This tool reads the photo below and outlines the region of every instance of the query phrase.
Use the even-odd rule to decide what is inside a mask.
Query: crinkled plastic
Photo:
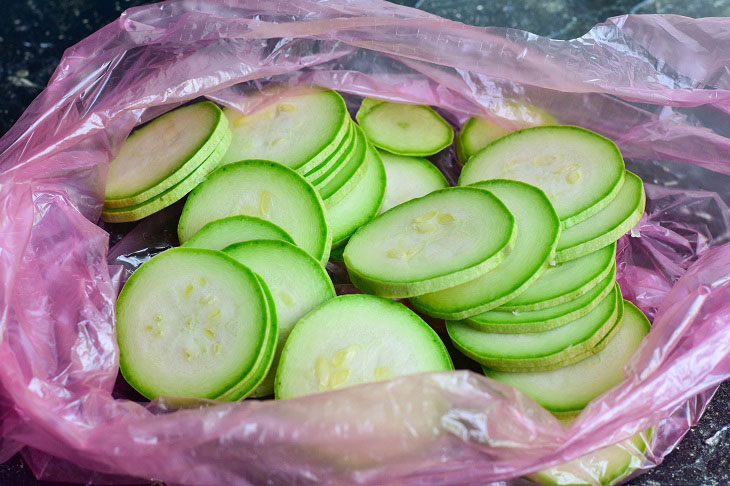
[[[478,484],[515,478],[566,461],[657,426],[642,468],[658,463],[700,416],[717,385],[730,376],[730,196],[730,92],[728,19],[691,19],[674,16],[625,16],[611,19],[577,40],[557,41],[510,29],[475,28],[376,0],[176,0],[134,9],[67,51],[48,86],[0,142],[0,380],[1,460],[21,449],[38,477],[82,482],[123,483],[134,477],[191,485],[258,484]],[[553,114],[562,123],[577,124],[610,136],[620,145],[629,166],[647,181],[648,212],[636,229],[621,240],[618,254],[620,287],[653,319],[653,329],[626,368],[626,380],[592,403],[569,428],[520,393],[470,371],[413,376],[285,401],[250,401],[221,404],[181,400],[136,401],[122,382],[115,387],[119,357],[114,334],[114,302],[121,279],[151,254],[175,243],[169,226],[175,207],[140,224],[108,255],[108,234],[98,225],[107,164],[133,126],[177,105],[202,96],[249,111],[262,99],[246,95],[273,81],[290,85],[315,84],[340,90],[356,102],[360,95],[435,105],[455,123],[477,113],[511,128],[518,118],[513,101],[526,101]],[[453,179],[456,167],[449,152],[436,160]]]

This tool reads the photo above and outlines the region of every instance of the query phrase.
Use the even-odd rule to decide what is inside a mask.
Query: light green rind
[[[548,268],[538,280],[531,286],[513,300],[499,307],[498,310],[523,312],[538,310],[553,307],[576,298],[587,292],[599,283],[611,270],[614,265],[616,245],[614,243],[584,257]]]
[[[324,175],[337,172],[342,165],[348,158],[355,147],[356,143],[356,132],[354,128],[354,123],[348,120],[348,135],[342,140],[337,148],[325,161],[305,174],[300,170],[296,171],[304,176],[311,184],[315,185],[320,179]]]
[[[292,237],[295,243],[324,265],[328,259],[331,246],[331,237],[322,200],[316,190],[295,171],[275,162],[255,160],[249,160],[226,165],[213,172],[205,182],[199,186],[189,195],[182,212],[178,226],[179,240],[183,243],[210,221],[241,214],[259,217],[278,225]]]
[[[257,273],[263,280],[273,296],[273,302],[278,318],[279,336],[276,342],[274,362],[265,379],[253,392],[252,396],[266,396],[274,393],[274,378],[283,346],[298,319],[322,303],[335,297],[334,287],[324,268],[308,254],[299,248],[287,242],[268,240],[255,240],[235,244],[226,248],[224,252]]]
[[[339,296],[324,303],[299,320],[284,346],[275,382],[276,399],[285,399],[373,381],[383,380],[414,373],[452,370],[453,366],[449,354],[437,334],[418,316],[402,304],[370,295],[352,294]]]
[[[597,285],[589,291],[577,298],[556,306],[535,311],[521,312],[516,312],[493,310],[474,316],[462,321],[475,329],[486,332],[510,334],[515,333],[525,333],[542,332],[562,326],[583,316],[595,308],[612,289],[615,282],[615,264],[610,273]]]
[[[623,302],[618,286],[614,284],[614,289],[601,303],[585,316],[558,328],[538,333],[510,334],[484,333],[458,321],[447,321],[447,330],[454,346],[468,357],[493,370],[518,372],[523,371],[546,371],[565,366],[597,351],[595,347],[612,329],[623,313]]]
[[[280,332],[274,299],[268,287],[261,277],[257,275],[258,280],[265,295],[266,299],[268,318],[268,324],[264,341],[259,351],[259,356],[254,366],[249,374],[235,385],[224,392],[216,398],[217,400],[228,401],[236,401],[241,400],[252,394],[257,387],[261,384],[273,366],[276,347],[279,337]]]
[[[423,156],[432,155],[447,147],[452,143],[454,134],[453,129],[438,113],[428,106],[382,102],[368,108],[362,115],[358,113],[357,119],[371,144],[394,154],[412,156]]]
[[[315,185],[323,200],[326,207],[330,208],[337,204],[353,190],[364,176],[367,169],[367,152],[368,144],[366,139],[360,128],[355,125],[356,137],[356,145],[347,159],[343,162],[338,170],[332,178],[324,184]]]
[[[269,324],[265,294],[255,274],[233,259],[218,251],[188,248],[172,248],[152,258],[135,271],[125,285],[117,301],[116,331],[120,352],[120,369],[127,382],[144,396],[151,399],[161,396],[181,396],[201,398],[214,398],[249,374],[255,364]]]
[[[516,228],[519,235],[511,252],[498,267],[474,280],[436,292],[412,297],[411,302],[416,309],[433,317],[454,320],[459,320],[474,316],[499,306],[514,299],[532,285],[546,269],[554,253],[560,233],[560,221],[549,200],[540,189],[521,182],[496,179],[475,184],[474,187],[490,191],[501,200],[515,217]]]
[[[231,132],[226,118],[218,106],[210,102],[204,102],[185,106],[164,114],[132,133],[128,138],[116,159],[111,162],[107,178],[107,192],[104,203],[105,208],[122,208],[136,205],[147,201],[177,184],[188,176],[213,154],[219,152],[221,157],[231,143]],[[121,178],[138,177],[143,174],[145,178],[150,177],[148,167],[153,164],[155,159],[168,157],[171,152],[175,153],[177,146],[165,151],[166,146],[149,147],[150,144],[166,144],[165,138],[166,132],[163,124],[168,123],[173,125],[167,129],[174,129],[177,120],[188,118],[197,122],[203,109],[211,116],[211,124],[190,151],[177,155],[178,163],[159,174],[142,187],[130,187],[129,181],[118,182],[125,186],[123,191],[119,189],[116,193],[108,194],[114,191],[113,185],[118,171],[122,171]],[[134,147],[135,142],[142,145],[135,149],[145,151],[145,162],[143,167],[138,166],[140,161],[133,167],[117,167],[127,157],[135,158]],[[188,138],[195,138],[195,134],[183,133]],[[179,140],[175,139],[169,142],[174,145]],[[184,135],[180,131],[177,136]]]
[[[360,229],[350,238],[344,252],[344,258],[352,283],[364,291],[387,297],[410,297],[458,285],[481,276],[501,263],[513,247],[517,236],[513,216],[501,201],[488,191],[469,187],[453,187],[433,192],[426,196],[406,202],[382,214]]]
[[[380,212],[384,212],[391,208],[409,200],[424,196],[433,191],[449,187],[449,184],[442,172],[427,159],[419,157],[409,157],[392,154],[381,150],[379,153],[385,167],[387,182],[384,200]]]
[[[332,154],[347,135],[349,115],[343,99],[336,91],[314,89],[282,98],[258,111],[247,115],[231,108],[225,108],[224,113],[228,117],[233,134],[233,142],[223,161],[226,164],[247,159],[257,159],[272,160],[305,173],[318,166]],[[322,119],[326,113],[328,117],[327,122],[323,127]]]
[[[543,372],[508,373],[485,369],[485,374],[489,377],[518,389],[551,412],[573,412],[582,410],[589,402],[621,382],[624,378],[623,369],[651,328],[649,322],[639,309],[629,302],[625,300],[623,321],[614,327],[621,326],[615,334],[610,333],[598,344],[604,348],[599,352],[581,361],[559,369]]]
[[[557,262],[563,262],[575,259],[597,250],[617,240],[638,223],[644,212],[646,199],[643,184],[639,177],[626,170],[622,187],[615,199],[607,206],[599,212],[586,220],[565,230],[561,236],[555,258]]]
[[[330,226],[333,236],[333,246],[344,243],[350,235],[356,231],[359,227],[369,222],[376,216],[384,198],[386,187],[386,173],[379,155],[374,148],[368,147],[368,154],[367,169],[363,178],[351,192],[335,206],[327,209]]]
[[[142,203],[132,206],[121,208],[104,208],[102,211],[102,220],[111,223],[116,223],[137,221],[153,214],[177,202],[194,189],[206,179],[208,175],[216,169],[220,164],[223,152],[215,152],[188,176],[176,185],[159,194],[151,199]]]
[[[283,229],[271,222],[254,216],[238,215],[216,220],[208,223],[181,245],[185,247],[202,248],[217,250],[222,250],[226,247],[235,243],[246,241],[263,239],[272,240],[281,240],[294,244],[293,239]]]
[[[525,129],[507,135],[491,143],[470,158],[464,166],[459,179],[459,185],[467,185],[483,180],[496,179],[514,179],[535,185],[543,190],[551,200],[565,229],[589,218],[605,207],[616,197],[623,183],[624,173],[624,162],[618,147],[610,140],[580,127],[564,126],[545,126]]]

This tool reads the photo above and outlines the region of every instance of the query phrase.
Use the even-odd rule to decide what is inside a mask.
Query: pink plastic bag
[[[644,467],[660,462],[701,414],[715,387],[730,375],[730,210],[724,201],[730,179],[730,92],[728,19],[690,19],[673,16],[628,16],[611,19],[578,40],[556,41],[513,30],[475,28],[381,1],[176,0],[130,10],[119,19],[67,51],[47,88],[0,142],[0,271],[2,460],[21,449],[37,476],[68,481],[121,483],[133,476],[189,485],[268,484],[480,484],[517,477],[579,456],[658,424]],[[561,122],[582,125],[618,141],[630,167],[648,182],[648,212],[632,236],[622,239],[618,256],[621,288],[653,319],[653,329],[628,367],[626,381],[593,402],[570,428],[564,428],[550,414],[516,391],[469,371],[411,376],[293,400],[220,404],[175,400],[141,404],[112,395],[119,365],[113,322],[116,292],[124,273],[107,263],[108,236],[98,225],[107,163],[135,124],[201,95],[248,111],[254,108],[244,94],[271,80],[292,85],[317,83],[346,93],[436,105],[455,122],[478,113],[511,128],[517,118],[510,100],[525,101],[547,110]],[[165,246],[164,215],[146,221],[117,245],[110,259],[134,267],[134,253]],[[454,176],[453,155],[439,158],[442,168]]]

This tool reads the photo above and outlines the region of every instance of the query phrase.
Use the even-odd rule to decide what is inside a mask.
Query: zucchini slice
[[[323,162],[334,152],[348,133],[350,119],[344,101],[340,95],[334,91],[313,88],[307,92],[285,97],[251,114],[244,114],[232,108],[226,108],[224,112],[229,121],[233,134],[233,141],[223,160],[224,164],[250,159],[261,159],[275,161],[304,173],[308,172]]]
[[[611,243],[616,241],[638,223],[644,212],[646,200],[643,183],[639,177],[626,170],[624,183],[615,199],[607,206],[599,212],[586,220],[565,230],[561,235],[555,257],[556,261],[563,262],[575,259],[597,250]]]
[[[592,400],[624,380],[624,366],[632,356],[650,329],[650,323],[639,309],[629,302],[625,300],[623,320],[622,324],[615,326],[619,329],[615,334],[610,333],[604,339],[602,350],[584,360],[563,368],[550,371],[511,373],[484,369],[485,374],[489,377],[518,389],[551,412],[573,412],[582,410]]]
[[[361,226],[372,220],[376,215],[382,203],[386,190],[386,172],[380,157],[375,148],[367,147],[367,168],[362,180],[356,185],[354,189],[335,205],[327,210],[330,227],[332,232],[333,246],[342,243]]]
[[[475,184],[473,187],[488,190],[500,199],[515,217],[515,223],[519,235],[511,252],[498,267],[474,280],[436,292],[425,294],[411,298],[412,303],[416,309],[434,317],[455,320],[463,319],[492,309],[512,300],[530,287],[548,267],[548,262],[552,259],[560,233],[560,221],[549,200],[540,189],[518,181],[500,180],[491,180]]]
[[[475,279],[497,266],[511,250],[516,240],[514,217],[500,200],[488,191],[470,187],[453,187],[434,192],[426,196],[406,202],[382,214],[356,232],[349,240],[344,252],[344,260],[352,282],[364,291],[387,297],[409,297],[439,290]]]
[[[425,158],[401,156],[382,151],[380,155],[385,167],[387,182],[384,200],[380,212],[384,212],[391,208],[409,200],[424,196],[436,190],[447,188],[449,184],[442,172]]]
[[[356,144],[354,148],[337,168],[332,177],[323,178],[320,183],[316,183],[315,186],[324,201],[326,207],[330,208],[338,203],[353,190],[363,177],[367,169],[367,153],[368,143],[360,127],[355,126],[356,138]]]
[[[607,296],[591,311],[584,316],[577,319],[558,328],[536,333],[510,334],[489,333],[476,330],[461,321],[447,321],[447,330],[454,345],[464,354],[490,369],[501,371],[545,371],[566,366],[581,359],[597,345],[612,329],[623,313],[623,300],[618,286],[614,284],[613,291]]]
[[[247,268],[221,252],[206,249],[174,248],[155,256],[135,271],[125,285],[117,301],[117,335],[120,351],[120,368],[127,382],[150,400],[160,396],[181,396],[201,398],[215,398],[249,374],[258,360],[270,323],[265,294],[256,275]]]
[[[249,160],[223,166],[214,172],[189,195],[182,212],[178,226],[178,235],[181,243],[185,243],[194,234],[211,221],[235,215],[247,215],[262,218],[279,226],[291,236],[295,243],[323,264],[328,260],[331,243],[331,234],[328,227],[322,201],[315,189],[295,171],[275,162],[256,160]]]
[[[335,297],[335,291],[332,282],[323,267],[308,254],[301,249],[287,242],[271,240],[253,240],[232,245],[226,248],[224,252],[257,273],[264,281],[273,296],[273,301],[278,319],[279,334],[273,366],[263,382],[254,392],[253,396],[264,396],[274,394],[274,377],[281,352],[285,342],[298,319],[322,303]]]
[[[618,147],[610,140],[590,131],[578,127],[566,126],[548,126],[524,129],[508,135],[490,144],[469,159],[460,174],[459,185],[468,185],[479,181],[493,179],[515,179],[540,187],[550,199],[562,222],[563,228],[567,228],[587,219],[605,207],[617,196],[624,179],[624,162]]]
[[[275,390],[277,399],[286,399],[363,383],[390,379],[398,376],[423,372],[453,370],[453,364],[443,343],[435,332],[418,316],[402,304],[370,295],[352,294],[339,296],[324,303],[298,321],[285,344],[276,377]]]
[[[181,246],[188,247],[221,250],[232,244],[245,241],[263,239],[285,241],[294,244],[293,239],[285,231],[275,224],[257,217],[242,215],[237,215],[213,221],[204,226]]]
[[[614,243],[597,251],[580,258],[548,268],[530,287],[508,303],[499,307],[498,310],[524,312],[544,309],[564,303],[583,295],[604,279],[612,270],[615,264],[615,258],[616,244]]]
[[[474,329],[495,333],[529,333],[545,331],[556,328],[573,321],[585,315],[598,305],[608,293],[612,291],[615,280],[615,264],[608,275],[597,285],[584,294],[576,298],[555,306],[539,310],[522,312],[514,311],[503,311],[494,309],[469,318],[463,321]]]
[[[181,107],[162,115],[133,132],[123,144],[119,153],[109,166],[105,192],[105,208],[123,208],[143,203],[175,186],[192,173],[205,161],[216,153],[219,161],[231,143],[231,132],[226,118],[218,106],[209,101]]]
[[[308,181],[314,185],[321,177],[337,170],[350,155],[355,147],[357,139],[354,124],[348,120],[348,135],[342,141],[337,149],[324,161],[316,167],[305,173],[301,169],[297,171],[303,175]]]
[[[395,154],[411,156],[423,156],[432,155],[444,149],[452,143],[454,134],[453,128],[438,113],[428,106],[383,102],[375,104],[366,104],[363,113],[358,112],[356,117],[365,134],[370,142],[377,147]]]

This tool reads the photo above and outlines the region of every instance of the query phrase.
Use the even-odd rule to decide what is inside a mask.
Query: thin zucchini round
[[[474,280],[436,292],[421,295],[411,298],[412,303],[417,310],[434,317],[455,320],[463,319],[492,309],[512,300],[530,287],[548,267],[548,262],[552,259],[560,233],[560,221],[549,200],[540,189],[518,181],[500,180],[491,180],[478,183],[472,186],[489,191],[500,199],[514,216],[518,237],[512,250],[498,267]]]
[[[501,201],[488,191],[469,187],[453,187],[434,192],[426,196],[406,202],[382,214],[356,232],[349,240],[344,252],[344,260],[352,282],[362,290],[386,297],[409,297],[439,290],[475,279],[497,266],[513,248],[517,234],[513,216]]]
[[[276,376],[275,389],[277,399],[286,399],[363,383],[390,379],[399,376],[423,372],[453,370],[453,365],[444,345],[436,333],[418,316],[402,304],[370,295],[352,294],[339,296],[322,304],[297,322],[284,347]]]
[[[380,212],[384,212],[391,208],[409,200],[424,196],[436,190],[447,188],[449,184],[442,172],[427,159],[419,157],[411,157],[396,155],[383,151],[379,153],[385,167],[387,182],[384,200]]]
[[[564,229],[586,220],[608,205],[618,194],[624,179],[624,162],[618,147],[610,140],[590,131],[578,127],[566,126],[549,126],[523,129],[496,140],[471,157],[462,170],[458,185],[467,185],[484,180],[495,179],[511,179],[518,180],[540,187],[550,199],[560,218]]]
[[[238,215],[212,221],[204,226],[182,245],[183,247],[204,248],[216,250],[222,250],[232,244],[245,241],[262,239],[273,240],[281,240],[294,244],[293,239],[283,229],[271,222],[254,216]]]
[[[182,212],[178,226],[179,239],[182,244],[209,222],[234,215],[246,215],[258,217],[278,225],[292,237],[295,243],[323,264],[328,260],[331,243],[331,234],[328,227],[322,201],[315,189],[295,171],[275,162],[256,160],[247,160],[223,166],[214,172],[189,195]]]
[[[356,144],[356,132],[353,122],[348,121],[349,128],[347,136],[342,140],[337,148],[329,157],[316,167],[305,173],[300,169],[297,172],[304,176],[308,181],[314,185],[322,176],[336,170],[340,166],[342,165],[343,161],[347,159],[354,149]]]
[[[316,188],[324,201],[325,206],[329,208],[337,204],[353,190],[363,177],[367,169],[367,152],[368,144],[366,139],[360,128],[355,125],[356,139],[356,144],[353,150],[339,166],[333,176],[323,179],[323,183],[315,184]]]

